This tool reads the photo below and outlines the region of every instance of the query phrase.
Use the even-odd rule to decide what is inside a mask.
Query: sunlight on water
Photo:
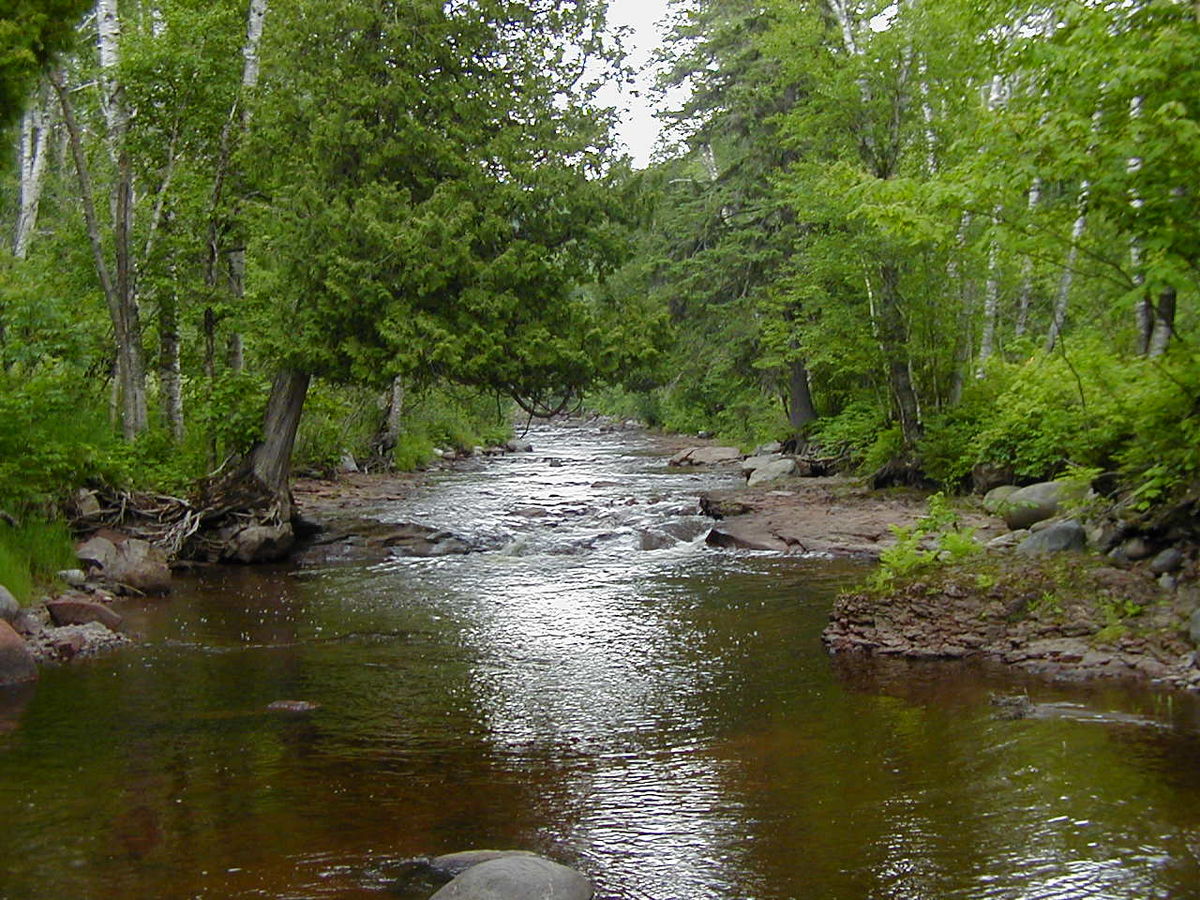
[[[437,476],[411,500],[382,502],[362,514],[444,528],[485,549],[470,555],[203,572],[168,600],[131,604],[125,611],[147,642],[122,656],[47,672],[35,691],[0,693],[0,897],[428,897],[434,888],[413,873],[412,857],[484,846],[523,847],[577,866],[596,879],[601,900],[783,900],[787,898],[1161,898],[1191,896],[1200,882],[1200,711],[1190,697],[1171,700],[1115,686],[1072,687],[961,665],[827,657],[818,639],[834,590],[864,572],[859,564],[712,551],[695,501],[701,490],[739,483],[737,472],[671,471],[651,436],[557,427],[534,430],[535,451],[481,462],[475,471]],[[988,696],[1027,691],[1045,716],[1016,721],[996,719]],[[319,706],[302,716],[269,713],[268,703],[303,699]]]

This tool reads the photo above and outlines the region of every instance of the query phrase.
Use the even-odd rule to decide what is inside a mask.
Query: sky
[[[609,20],[612,25],[629,25],[633,30],[626,44],[630,65],[640,72],[635,96],[629,91],[622,91],[615,85],[602,95],[605,101],[625,111],[617,131],[619,139],[627,146],[637,168],[644,168],[648,163],[660,129],[658,122],[654,119],[650,93],[653,76],[646,68],[652,53],[661,43],[660,25],[664,25],[668,9],[668,0],[609,0]]]

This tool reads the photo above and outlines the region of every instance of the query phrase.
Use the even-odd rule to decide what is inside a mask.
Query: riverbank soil
[[[873,559],[895,541],[891,526],[909,527],[927,514],[926,493],[900,489],[877,491],[867,489],[860,480],[839,476],[805,478],[793,478],[753,488],[708,492],[701,497],[701,509],[718,520],[707,541],[712,546]],[[959,514],[959,527],[976,529],[977,538],[984,541],[1007,531],[999,519],[979,512],[964,511]]]
[[[822,639],[834,653],[864,653],[920,659],[990,659],[1056,678],[1076,679],[1113,677],[1146,679],[1171,688],[1200,689],[1196,649],[1188,633],[1188,620],[1200,603],[1195,571],[1185,573],[1179,587],[1163,588],[1145,568],[1118,568],[1105,558],[1073,553],[1033,558],[991,552],[967,564],[936,569],[879,590],[861,590],[839,596]]]

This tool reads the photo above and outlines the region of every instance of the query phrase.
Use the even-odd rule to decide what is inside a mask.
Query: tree
[[[248,315],[266,352],[278,365],[262,440],[235,471],[210,487],[206,507],[220,514],[252,506],[264,511],[263,547],[283,547],[290,537],[289,458],[311,376],[385,387],[399,374],[409,381],[444,379],[500,391],[538,413],[554,411],[596,377],[618,374],[629,355],[604,329],[614,317],[577,288],[609,273],[627,246],[608,132],[609,114],[591,102],[596,63],[605,64],[602,7],[586,2],[479,2],[460,5],[385,3],[350,7],[324,0],[299,0],[283,8],[264,47],[263,88],[239,160],[248,180]]]

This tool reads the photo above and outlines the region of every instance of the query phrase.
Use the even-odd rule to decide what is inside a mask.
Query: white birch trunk
[[[1046,353],[1052,351],[1056,346],[1061,335],[1066,319],[1075,266],[1077,262],[1079,247],[1086,229],[1091,183],[1090,179],[1084,179],[1081,183],[1077,203],[1077,216],[1073,225],[1067,258],[1060,278],[1045,346]],[[1094,139],[1099,130],[1101,119],[1101,112],[1098,108],[1092,115],[1092,135]],[[1105,90],[1108,85],[1101,85],[1101,92]],[[1094,150],[1094,144],[1088,151]]]
[[[48,155],[48,142],[52,121],[49,105],[39,93],[37,101],[31,104],[22,118],[19,152],[20,159],[19,210],[13,246],[14,255],[19,259],[25,259],[36,226]]]
[[[1021,284],[1018,301],[1018,311],[1014,331],[1016,337],[1022,337],[1026,331],[1032,302],[1033,288],[1033,259],[1027,253],[1022,261]],[[1042,183],[1040,178],[1035,178],[1028,191],[1027,209],[1031,214],[1039,207],[1041,199]]]
[[[988,275],[985,285],[983,320],[983,327],[976,373],[977,378],[984,377],[986,364],[994,354],[998,321],[1000,286],[999,245],[994,235],[989,242],[988,255]],[[994,226],[999,222],[1001,207],[997,206],[993,213],[992,221]]]
[[[1048,353],[1055,348],[1065,324],[1074,271],[1078,256],[1079,245],[1086,230],[1087,210],[1090,192],[1090,180],[1084,180],[1081,184],[1077,205],[1077,216],[1073,224],[1069,249],[1062,273],[1059,280],[1050,326],[1045,344],[1045,349]]]
[[[116,158],[116,149],[121,142],[128,122],[117,72],[120,62],[120,22],[117,0],[97,0],[96,14],[97,19],[101,90],[101,106],[106,121],[110,153]]]

